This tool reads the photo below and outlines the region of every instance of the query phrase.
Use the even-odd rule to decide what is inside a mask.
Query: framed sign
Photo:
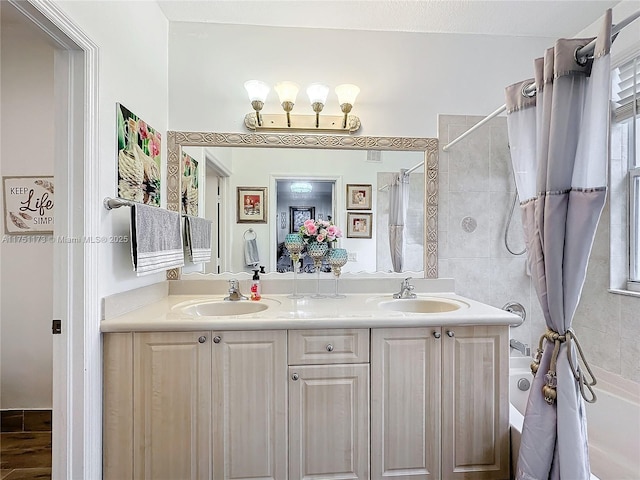
[[[52,176],[3,176],[3,189],[5,229],[5,234],[40,234],[53,233],[54,221],[54,185]]]
[[[372,210],[372,184],[347,184],[346,189],[346,210]]]
[[[292,206],[289,207],[290,213],[290,233],[297,233],[306,220],[313,219],[315,218],[315,207],[302,207]]]
[[[357,213],[347,212],[347,238],[364,238],[368,239],[372,238],[372,213]]]
[[[267,187],[237,187],[237,223],[267,223]]]

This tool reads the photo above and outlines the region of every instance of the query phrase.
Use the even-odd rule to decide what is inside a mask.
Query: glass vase
[[[323,257],[325,256],[328,250],[328,245],[324,242],[310,242],[307,246],[307,250],[308,254],[312,257],[314,264],[314,268],[317,274],[317,286],[316,293],[311,298],[325,298],[325,295],[320,294],[320,271]]]
[[[287,297],[289,298],[296,299],[303,298],[303,295],[298,294],[297,289],[297,276],[300,254],[303,248],[303,240],[300,234],[294,233],[286,235],[284,244],[290,255],[292,262],[292,266],[294,275],[293,284],[293,293]]]
[[[338,283],[341,272],[341,267],[347,263],[348,257],[348,253],[346,249],[342,248],[333,248],[329,250],[328,257],[328,262],[331,266],[332,272],[334,276],[335,280],[335,293],[330,297],[335,298],[344,298],[347,296],[343,294],[339,294]]]

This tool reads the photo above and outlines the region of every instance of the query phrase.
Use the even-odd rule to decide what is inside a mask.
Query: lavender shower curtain
[[[394,272],[402,272],[404,263],[404,232],[406,217],[406,211],[408,206],[409,184],[409,176],[406,169],[401,169],[400,173],[395,175],[389,189],[389,241],[391,258]]]
[[[538,93],[530,98],[524,91],[533,79],[506,88],[509,140],[528,251],[528,262],[547,326],[531,370],[537,369],[526,410],[516,476],[516,480],[589,480],[590,473],[584,400],[593,401],[591,386],[595,383],[571,325],[581,294],[597,224],[605,202],[607,178],[610,78],[611,10],[605,14],[592,59],[581,65],[574,58],[575,51],[593,39],[561,39],[535,62],[535,83]]]

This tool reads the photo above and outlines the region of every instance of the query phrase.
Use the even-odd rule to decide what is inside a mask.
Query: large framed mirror
[[[406,254],[415,264],[406,270],[413,272],[419,271],[426,278],[437,278],[438,142],[436,138],[359,136],[312,134],[234,133],[167,131],[167,209],[174,211],[183,211],[188,179],[184,174],[183,158],[198,157],[201,169],[212,170],[219,183],[212,188],[207,174],[202,173],[200,178],[207,183],[200,186],[200,206],[197,214],[210,218],[209,212],[216,211],[214,227],[218,232],[215,249],[221,252],[222,270],[203,270],[203,274],[248,271],[243,262],[243,243],[256,237],[260,238],[261,262],[270,271],[278,271],[278,246],[282,235],[291,230],[292,212],[312,212],[319,217],[329,219],[343,230],[344,236],[339,242],[353,254],[354,272],[381,273],[397,271],[389,267],[391,261],[385,257],[389,249],[388,230],[388,188],[391,178],[402,169],[410,171],[411,198],[406,221],[416,231],[412,245],[413,251]],[[247,189],[258,188],[265,193],[266,222],[251,224],[237,218],[240,212],[238,193]],[[370,212],[350,211],[347,195],[354,184],[370,186],[371,197]],[[371,218],[372,238],[346,238],[347,218]],[[311,198],[304,190],[294,194],[294,183],[310,184],[319,193]],[[167,271],[167,279],[181,279],[181,268]],[[214,197],[224,203],[212,208],[210,200]],[[206,214],[201,214],[207,201]],[[203,200],[203,193],[210,199]]]

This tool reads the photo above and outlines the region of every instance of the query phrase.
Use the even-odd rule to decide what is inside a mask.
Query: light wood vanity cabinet
[[[369,329],[341,329],[337,330],[290,330],[288,336],[289,350],[289,479],[369,479]]]
[[[371,335],[371,427],[372,431],[371,446],[371,466],[372,478],[392,477],[398,480],[440,479],[440,456],[441,366],[441,355],[442,341],[432,334],[440,335],[440,328],[389,328],[385,329],[373,329]]]
[[[442,418],[442,480],[472,479],[477,480],[505,480],[509,478],[509,404],[508,400],[509,338],[508,325],[442,328],[442,383],[443,387]]]
[[[287,423],[286,400],[287,390],[286,331],[235,331],[231,332],[176,332],[120,334],[106,334],[104,342],[104,455],[103,478],[117,480],[136,479],[242,479],[257,478],[279,480],[287,476]]]
[[[239,331],[213,332],[212,350],[213,354],[212,390],[213,478],[217,480],[268,479],[279,480],[287,477],[287,382],[286,331]]]
[[[260,331],[153,333],[116,333],[104,334],[104,479],[239,479],[256,478],[280,480],[348,478],[378,480],[389,476],[399,480],[443,479],[506,480],[508,476],[508,327],[498,327],[450,327]]]
[[[378,479],[387,476],[400,480],[419,480],[437,478],[448,480],[464,479],[505,480],[509,478],[508,407],[508,327],[461,327],[439,328],[410,328],[372,329],[371,366],[372,371],[371,408],[372,438],[371,448],[372,478]]]

